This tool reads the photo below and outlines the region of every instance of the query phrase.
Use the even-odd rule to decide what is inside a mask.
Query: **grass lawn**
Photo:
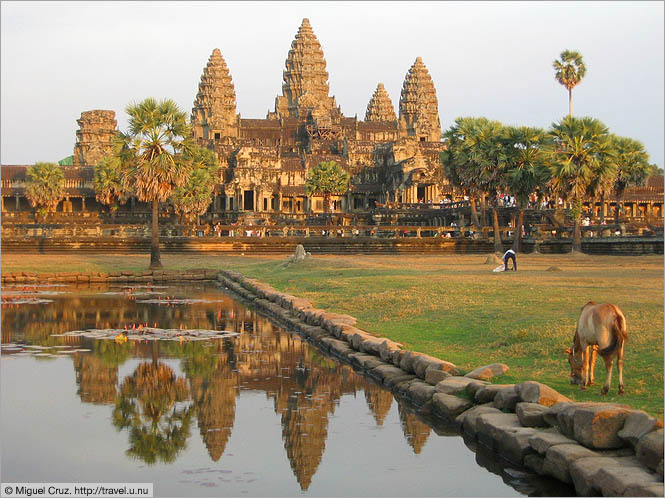
[[[270,284],[279,290],[309,299],[318,307],[355,316],[360,328],[403,343],[406,348],[424,352],[455,363],[466,372],[486,363],[501,362],[510,365],[510,371],[495,382],[509,383],[531,380],[543,382],[576,401],[609,401],[625,403],[663,419],[663,289],[664,265],[662,256],[625,257],[574,255],[518,255],[519,272],[491,273],[496,264],[485,264],[488,255],[416,255],[344,256],[322,255],[287,269],[280,267],[286,256],[224,256],[163,254],[162,259],[166,269],[205,268],[232,269]],[[625,396],[617,396],[618,375],[615,367],[610,394],[604,397],[599,394],[606,375],[603,362],[599,359],[596,369],[596,384],[585,391],[569,383],[569,367],[563,350],[571,345],[576,321],[582,306],[589,300],[616,303],[626,315],[629,337],[625,352]],[[145,270],[149,262],[149,255],[99,255],[95,256],[17,255],[2,256],[2,271],[88,271]],[[561,271],[548,271],[553,266]]]

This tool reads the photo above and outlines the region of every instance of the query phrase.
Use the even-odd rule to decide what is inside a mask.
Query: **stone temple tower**
[[[397,121],[393,104],[383,84],[384,83],[379,83],[375,91],[368,104],[365,116],[365,121],[372,122],[393,122]]]
[[[438,112],[438,102],[433,82],[429,73],[421,58],[417,57],[415,62],[408,71],[403,84],[399,105],[399,119],[400,135],[415,137],[420,141],[437,142],[441,141],[441,127]]]
[[[285,63],[286,68],[283,73],[282,95],[277,97],[275,103],[275,114],[268,117],[307,119],[311,116],[315,117],[340,115],[334,97],[329,96],[328,74],[321,45],[312,30],[309,20],[305,17],[293,41]]]
[[[95,166],[103,156],[111,154],[113,139],[117,132],[117,121],[115,117],[115,111],[109,110],[92,110],[81,113],[81,117],[77,121],[79,128],[76,132],[76,142],[74,147],[73,162],[76,166],[88,165]]]
[[[214,139],[219,139],[223,137],[238,137],[238,117],[236,113],[236,96],[232,79],[225,61],[219,49],[215,48],[211,55],[201,77],[199,88],[192,111],[191,122],[195,138]]]

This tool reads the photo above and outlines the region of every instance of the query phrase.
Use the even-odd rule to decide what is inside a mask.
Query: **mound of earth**
[[[503,264],[503,260],[495,254],[490,254],[487,258],[484,263],[484,264],[488,265],[492,265]]]

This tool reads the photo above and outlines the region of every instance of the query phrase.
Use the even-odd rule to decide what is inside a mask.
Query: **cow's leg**
[[[583,347],[581,352],[582,356],[582,384],[581,389],[584,390],[589,382],[588,375],[589,371],[589,367],[588,363],[589,359],[589,354],[588,347]]]
[[[597,357],[597,348],[594,346],[590,346],[590,362],[589,385],[594,385],[595,368]]]
[[[624,364],[623,360],[624,348],[622,343],[619,349],[617,356],[617,363],[619,378],[619,385],[618,394],[624,394],[625,390],[624,391],[623,374],[623,364]]]
[[[606,380],[604,385],[601,391],[601,395],[606,395],[609,391],[611,383],[612,371],[613,367],[613,363],[614,355],[609,355],[603,358],[605,363],[606,369]]]

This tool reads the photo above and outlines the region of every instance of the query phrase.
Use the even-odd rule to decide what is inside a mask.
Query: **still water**
[[[387,392],[349,367],[331,360],[294,333],[285,331],[212,286],[146,287],[5,286],[2,290],[2,326],[1,397],[2,445],[1,480],[5,482],[153,482],[155,496],[468,496],[563,495],[566,490],[507,467],[470,450],[455,432],[426,422]],[[95,329],[126,330],[130,337],[140,337],[144,328],[171,329],[168,340],[100,338],[64,333]],[[236,332],[222,338],[194,340],[191,329]]]

